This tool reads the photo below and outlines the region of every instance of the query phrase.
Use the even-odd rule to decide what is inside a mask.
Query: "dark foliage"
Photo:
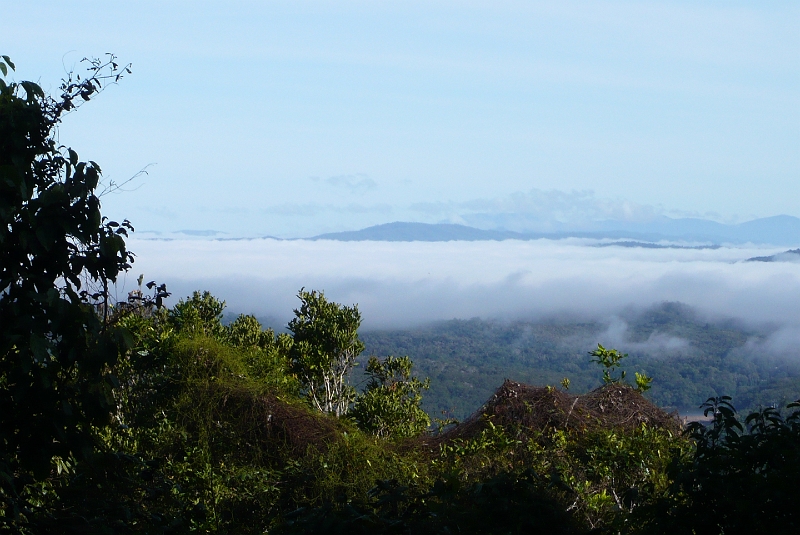
[[[40,535],[109,535],[113,534],[170,535],[185,532],[192,522],[205,517],[203,505],[193,505],[182,500],[179,485],[165,478],[159,462],[151,460],[146,462],[136,456],[118,453],[98,453],[80,463],[54,481],[47,496],[28,515],[27,522],[18,527],[24,532]]]
[[[55,459],[89,459],[97,448],[92,427],[107,423],[114,408],[112,391],[117,379],[107,371],[114,364],[124,343],[124,332],[108,327],[104,321],[109,286],[133,259],[123,241],[132,226],[103,219],[96,190],[101,170],[93,161],[82,162],[74,150],[56,145],[56,128],[66,113],[92,98],[107,83],[117,81],[128,67],[119,67],[112,55],[105,60],[91,60],[86,78],[71,76],[62,83],[58,98],[48,96],[33,82],[7,83],[0,78],[0,505],[2,512],[0,522],[15,521],[30,508],[24,496],[30,484],[48,478]],[[4,75],[13,65],[5,55],[1,61]],[[101,303],[100,315],[91,303]]]
[[[366,535],[373,534],[409,534],[436,535],[463,534],[467,535],[576,534],[584,532],[557,499],[552,498],[549,491],[555,483],[530,471],[520,474],[501,473],[478,483],[466,484],[455,478],[437,480],[427,492],[403,486],[396,481],[381,481],[371,490],[367,499],[360,502],[328,502],[316,508],[302,508],[287,515],[280,532],[288,534],[313,533]]]
[[[713,422],[707,426],[697,423],[690,424],[688,432],[696,444],[695,456],[687,462],[676,462],[671,469],[673,483],[670,493],[651,507],[639,512],[649,533],[680,534],[702,533],[713,534],[749,534],[754,533],[787,534],[800,532],[800,485],[800,411],[796,410],[784,418],[777,409],[769,407],[750,414],[743,424],[738,420],[730,397],[710,398],[703,406],[705,414],[713,416]],[[800,404],[794,401],[787,408],[797,408]]]

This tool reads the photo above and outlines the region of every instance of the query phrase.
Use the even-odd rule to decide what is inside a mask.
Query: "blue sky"
[[[150,166],[128,191],[104,197],[104,212],[116,218],[128,217],[141,231],[218,230],[229,236],[304,236],[398,220],[462,222],[472,212],[528,211],[542,220],[704,216],[728,222],[783,213],[800,217],[800,4],[795,2],[689,1],[505,2],[331,2],[85,1],[67,6],[62,2],[29,0],[4,6],[2,50],[18,64],[17,79],[38,79],[46,89],[55,89],[64,73],[84,56],[113,52],[132,65],[133,74],[66,119],[60,140],[103,167],[106,177],[119,182]]]

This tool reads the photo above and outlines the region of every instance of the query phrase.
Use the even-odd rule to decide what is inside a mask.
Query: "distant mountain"
[[[772,241],[767,242],[782,245],[800,245],[800,219],[791,216],[783,215],[758,219],[739,224],[735,227],[739,232],[741,237],[746,241],[758,243],[762,240],[764,236],[769,236]]]
[[[606,221],[596,222],[591,229],[571,230],[566,229],[553,232],[519,232],[501,229],[489,230],[454,224],[436,224],[397,222],[374,226],[359,230],[324,234],[308,238],[314,240],[360,241],[460,241],[503,240],[562,239],[570,237],[624,240],[637,242],[625,246],[643,246],[641,242],[675,241],[696,242],[715,244],[730,243],[737,244],[750,242],[764,244],[800,246],[800,218],[782,215],[749,221],[736,225],[728,225],[708,220],[689,218],[676,219],[661,217],[648,222]]]
[[[530,239],[527,235],[510,231],[498,230],[484,230],[457,224],[435,224],[400,222],[396,222],[369,227],[361,230],[322,234],[309,239],[316,240],[361,241],[425,241],[429,242],[446,241],[493,241],[512,239]]]
[[[746,262],[800,262],[800,249],[795,249],[772,255],[755,257],[747,259]]]
[[[597,223],[597,229],[601,231],[624,231],[655,236],[660,236],[664,239],[701,242],[722,243],[765,243],[777,245],[800,245],[800,218],[784,215],[757,219],[735,225],[727,225],[713,221],[695,218],[683,218],[677,219],[662,217],[644,223],[620,221],[605,221]]]
[[[307,239],[312,240],[360,241],[423,241],[428,242],[451,241],[487,241],[549,239],[563,239],[569,237],[604,238],[619,239],[631,237],[646,241],[662,239],[653,235],[638,234],[622,231],[588,232],[558,232],[542,233],[528,232],[524,233],[506,230],[487,230],[456,224],[436,224],[401,222],[395,222],[369,227],[361,230],[322,234]]]

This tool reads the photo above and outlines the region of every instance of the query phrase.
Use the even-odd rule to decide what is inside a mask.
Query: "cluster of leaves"
[[[705,415],[714,418],[709,425],[693,422],[687,431],[697,447],[693,456],[675,460],[669,471],[672,481],[668,493],[640,513],[644,527],[650,533],[688,534],[693,533],[725,534],[754,533],[796,533],[800,527],[800,514],[796,508],[800,494],[797,483],[800,477],[800,400],[789,404],[786,409],[794,409],[785,418],[777,408],[768,407],[749,414],[741,423],[729,396],[708,398],[703,406]]]
[[[442,535],[456,533],[477,535],[547,533],[568,535],[585,532],[580,525],[552,496],[549,489],[554,483],[530,470],[519,474],[503,472],[476,483],[466,483],[458,478],[440,479],[426,489],[402,485],[396,480],[382,480],[363,498],[353,501],[327,502],[315,508],[301,508],[285,516],[283,523],[279,525],[279,533],[294,534],[311,533],[350,534],[409,534]]]
[[[169,310],[152,315],[131,313],[120,321],[135,333],[137,344],[127,360],[129,373],[120,373],[126,398],[119,418],[128,427],[119,446],[144,458],[160,459],[158,475],[163,480],[179,482],[178,503],[172,514],[192,529],[247,531],[257,526],[279,525],[288,530],[322,529],[323,524],[335,530],[377,529],[440,533],[455,529],[490,533],[488,525],[517,532],[556,518],[565,531],[611,525],[620,511],[630,511],[664,490],[670,450],[687,442],[646,426],[632,433],[610,430],[586,434],[557,430],[533,439],[523,438],[523,430],[502,428],[491,423],[476,437],[444,443],[433,453],[423,444],[383,440],[418,436],[430,423],[419,407],[420,392],[428,383],[413,377],[410,358],[370,359],[366,372],[371,380],[345,418],[319,411],[309,398],[303,380],[293,375],[292,337],[263,330],[254,318],[241,316],[227,326],[220,321],[225,304],[199,291]],[[293,417],[310,424],[328,421],[331,432],[320,440],[310,438],[299,450],[286,435],[270,431],[275,405],[265,413],[258,408],[277,393],[300,410]],[[374,481],[394,481],[394,506],[385,508],[387,498]],[[538,507],[538,514],[522,515],[521,510]],[[323,325],[316,325],[317,333],[327,332]],[[201,517],[192,506],[203,505]]]
[[[591,360],[603,367],[603,382],[607,384],[623,382],[626,376],[626,370],[620,371],[619,376],[615,376],[616,369],[620,368],[622,359],[628,356],[615,349],[607,349],[603,345],[598,343],[597,348],[589,353],[592,358]],[[651,388],[652,378],[643,373],[635,372],[635,377],[636,389],[640,392],[645,392]],[[566,383],[565,388],[569,387],[569,380],[565,378]]]
[[[133,333],[135,345],[118,367],[120,379],[118,427],[109,437],[116,448],[145,459],[158,460],[158,476],[179,486],[171,494],[181,506],[171,508],[172,517],[191,530],[258,532],[275,521],[281,511],[320,502],[333,495],[353,496],[366,493],[376,480],[395,476],[411,482],[423,469],[411,453],[402,454],[382,445],[370,426],[372,416],[359,421],[365,433],[351,419],[320,411],[308,394],[307,375],[297,374],[298,364],[292,360],[295,337],[263,329],[254,316],[240,316],[226,326],[222,322],[224,303],[207,292],[197,292],[168,310],[139,313],[134,309],[120,316],[119,323]],[[301,292],[301,299],[312,297],[317,308],[326,308],[330,314],[304,323],[305,332],[314,331],[319,341],[336,328],[324,322],[336,322],[337,312],[348,308],[326,301],[321,293]],[[411,405],[391,404],[397,399],[385,394],[390,403],[378,412],[381,417],[401,421],[398,411],[420,411],[417,396]],[[397,386],[406,393],[403,377],[395,377]],[[399,359],[408,372],[412,367],[409,359]],[[308,353],[311,346],[306,336],[303,350]],[[395,369],[398,359],[391,359],[390,369]],[[415,425],[420,433],[428,424]],[[308,320],[300,307],[298,317]],[[384,438],[400,438],[393,432]]]
[[[586,434],[557,430],[526,439],[522,430],[497,426],[488,421],[484,430],[475,436],[441,444],[433,457],[428,459],[426,478],[404,483],[393,480],[383,480],[367,492],[330,494],[314,506],[305,505],[282,517],[281,530],[288,533],[504,533],[563,533],[618,532],[630,528],[634,512],[661,499],[669,485],[667,468],[675,456],[687,456],[690,450],[689,441],[665,431],[644,426],[631,432],[600,430]]]

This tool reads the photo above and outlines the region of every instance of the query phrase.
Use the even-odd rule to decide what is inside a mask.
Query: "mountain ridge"
[[[484,229],[452,223],[437,223],[395,222],[376,225],[357,230],[321,234],[305,239],[312,240],[356,241],[421,241],[428,242],[451,241],[493,241],[579,238],[608,239],[625,239],[645,242],[676,241],[709,243],[715,245],[726,243],[750,243],[800,246],[800,218],[784,215],[757,219],[734,225],[728,225],[708,220],[693,218],[673,219],[665,217],[643,223],[610,220],[597,222],[592,230],[562,230],[550,232],[524,232],[502,229]]]

